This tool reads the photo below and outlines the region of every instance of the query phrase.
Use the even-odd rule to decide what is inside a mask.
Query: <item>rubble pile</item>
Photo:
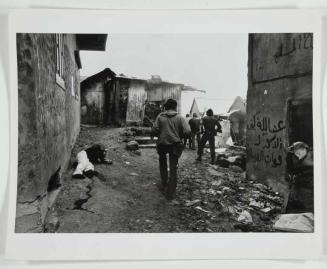
[[[247,180],[244,172],[240,169],[225,168],[218,165],[191,165],[180,169],[179,174],[179,181],[177,193],[177,203],[187,208],[188,216],[193,230],[206,232],[215,231],[220,231],[219,224],[223,223],[226,219],[230,226],[226,230],[234,231],[270,232],[274,230],[273,225],[276,218],[282,211],[283,199],[280,194],[274,192],[266,185],[256,182]]]
[[[314,217],[313,213],[300,213],[298,214],[286,214],[278,216],[277,220],[274,225],[274,229],[279,231],[290,232],[314,232]]]
[[[240,167],[243,170],[247,169],[246,168],[246,156],[245,147],[240,147],[232,146],[228,148],[220,148],[216,149],[217,158],[215,163],[222,167],[226,168],[236,166]]]
[[[139,146],[138,142],[134,140],[129,141],[126,145],[126,149],[129,150],[133,151],[134,150],[138,150]]]
[[[127,139],[131,139],[136,136],[149,136],[151,133],[151,128],[147,127],[128,127],[124,129],[122,133],[121,131],[121,136],[122,136]],[[125,142],[129,142],[127,141],[122,141]]]
[[[127,143],[126,145],[126,149],[131,151],[135,151],[139,149],[140,148],[155,148],[156,146],[156,138],[150,136],[151,132],[151,128],[141,127],[133,127],[129,128],[125,128],[125,129],[121,134],[122,140],[119,141]]]

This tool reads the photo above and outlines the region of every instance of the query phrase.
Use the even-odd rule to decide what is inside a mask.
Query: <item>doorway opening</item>
[[[313,125],[312,102],[312,99],[293,99],[288,101],[287,106],[288,136],[289,146],[293,145],[297,142],[301,142],[305,143],[307,153],[301,160],[292,152],[288,152],[287,159],[287,174],[289,175],[290,189],[290,193],[286,211],[289,213],[313,212],[314,208],[313,173]]]

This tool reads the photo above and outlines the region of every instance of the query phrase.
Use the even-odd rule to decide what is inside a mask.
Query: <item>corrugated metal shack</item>
[[[160,76],[153,76],[148,82],[147,97],[145,107],[145,116],[152,121],[154,121],[157,115],[162,111],[164,103],[167,99],[172,98],[176,100],[178,105],[177,110],[179,113],[181,109],[181,93],[184,88],[184,84],[173,83],[161,80]]]
[[[81,84],[81,98],[82,123],[89,124],[106,124],[118,126],[131,125],[142,125],[145,119],[148,121],[154,121],[156,117],[162,110],[163,105],[166,100],[170,98],[177,100],[179,113],[181,108],[181,91],[190,89],[181,84],[164,81],[158,76],[152,76],[150,80],[141,79],[133,77],[129,77],[122,75],[117,75],[107,67],[106,69],[84,80]]]
[[[144,106],[146,98],[147,81],[145,80],[131,77],[121,76],[117,76],[112,80],[107,83],[106,87],[108,94],[107,103],[108,115],[106,123],[112,125],[116,125],[120,126],[128,124],[129,125],[141,125],[144,115]]]
[[[107,68],[102,71],[96,74],[85,79],[81,83],[81,123],[86,124],[101,124],[105,123],[107,117],[106,104],[106,94],[105,85],[116,75],[113,71]]]

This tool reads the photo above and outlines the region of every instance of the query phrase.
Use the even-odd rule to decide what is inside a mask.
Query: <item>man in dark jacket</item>
[[[159,155],[159,161],[161,180],[160,188],[166,195],[167,199],[173,199],[175,195],[177,180],[177,172],[178,160],[181,155],[184,148],[182,139],[190,134],[190,129],[186,121],[181,115],[177,113],[177,102],[173,99],[168,99],[164,105],[165,111],[158,115],[152,129],[153,134],[158,136],[157,145],[157,151]],[[168,181],[167,154],[169,155],[169,161],[170,177]]]
[[[191,129],[191,133],[190,137],[191,147],[193,149],[195,149],[195,137],[197,141],[197,144],[199,144],[200,138],[200,119],[198,118],[196,113],[193,113],[193,118],[189,120],[189,124]]]
[[[208,140],[209,142],[211,157],[211,164],[215,164],[215,137],[217,134],[217,132],[221,132],[221,126],[218,120],[214,117],[212,109],[208,109],[205,116],[202,121],[204,132],[200,140],[198,147],[198,156],[197,160],[200,161],[202,160],[203,150],[205,145]]]

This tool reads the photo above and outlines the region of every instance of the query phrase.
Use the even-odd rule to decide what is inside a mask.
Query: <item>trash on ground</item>
[[[134,150],[138,150],[139,148],[139,143],[137,141],[133,140],[129,142],[126,144],[126,149],[129,150],[133,151]]]
[[[251,215],[248,211],[244,210],[239,216],[237,220],[242,223],[249,224],[253,223],[253,220]]]
[[[314,217],[313,213],[300,213],[298,214],[284,214],[280,215],[274,225],[274,229],[281,231],[290,232],[313,232],[314,230]]]
[[[200,202],[202,201],[200,199],[196,199],[192,201],[188,201],[185,203],[185,207],[186,205],[188,207]]]
[[[139,176],[139,174],[135,173],[131,173],[128,175],[133,176]]]

